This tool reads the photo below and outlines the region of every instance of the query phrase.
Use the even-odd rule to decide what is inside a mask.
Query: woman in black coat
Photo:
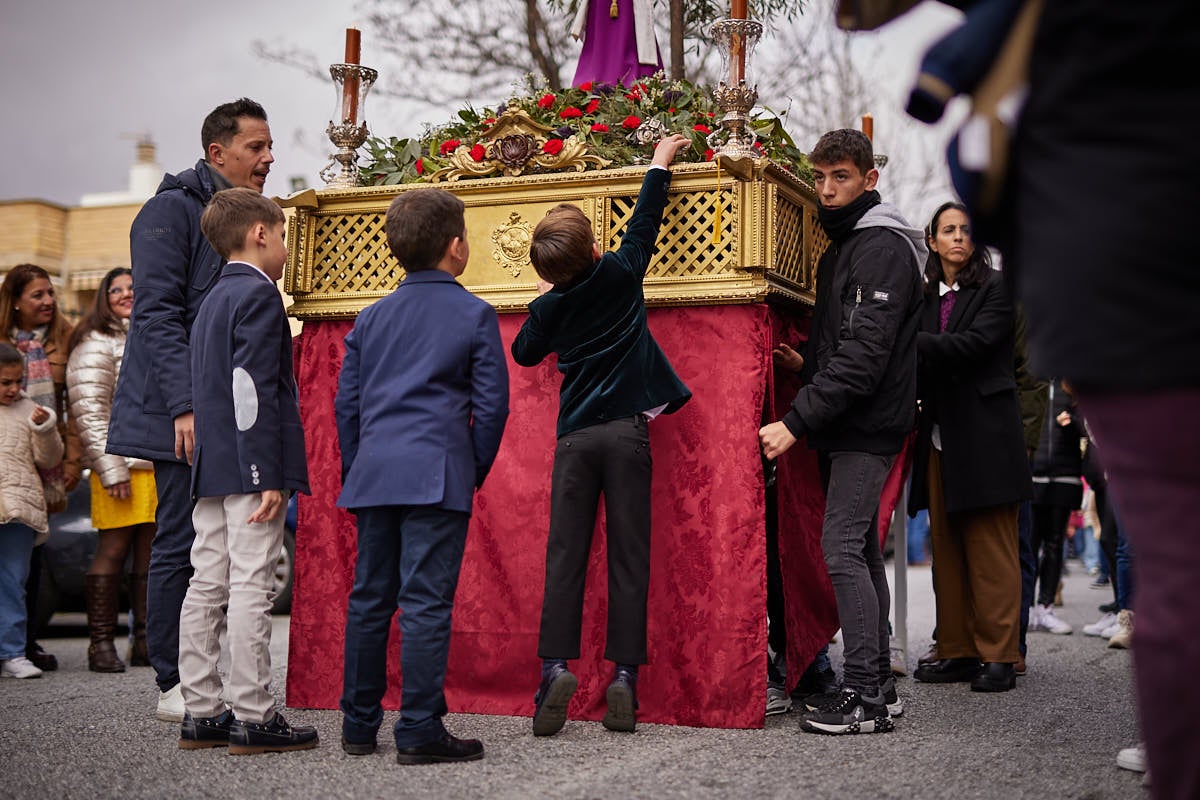
[[[966,208],[954,202],[941,205],[927,231],[930,252],[926,267],[925,301],[918,336],[918,398],[921,407],[909,512],[929,508],[936,608],[938,661],[920,666],[914,676],[918,680],[943,683],[966,681],[977,691],[1005,691],[1015,687],[1021,595],[1017,521],[1018,503],[1031,497],[1031,482],[1013,366],[1014,310],[999,273],[992,270],[985,250],[974,248]]]

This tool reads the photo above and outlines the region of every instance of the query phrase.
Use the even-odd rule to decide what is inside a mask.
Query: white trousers
[[[259,493],[202,498],[196,504],[192,516],[196,536],[190,553],[193,571],[181,612],[179,666],[181,688],[186,710],[195,718],[218,716],[226,708],[220,697],[223,688],[238,720],[263,724],[274,715],[274,699],[270,691],[271,671],[270,653],[272,588],[274,571],[284,538],[284,508],[272,522],[249,524],[245,522],[261,503]],[[223,687],[217,666],[220,649],[220,634],[226,620],[229,652],[229,685]]]

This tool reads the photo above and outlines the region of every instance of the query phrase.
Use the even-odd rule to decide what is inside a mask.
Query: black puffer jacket
[[[1074,399],[1064,390],[1060,380],[1050,382],[1048,390],[1048,410],[1042,426],[1039,444],[1033,460],[1034,502],[1078,508],[1082,500],[1083,457],[1081,443],[1087,433]],[[1071,416],[1070,422],[1064,426],[1059,423],[1057,418],[1064,412]]]
[[[870,209],[843,243],[830,245],[818,264],[817,297],[802,377],[805,382],[782,421],[797,438],[807,435],[809,447],[826,451],[846,450],[887,455],[898,453],[914,425],[916,394],[916,338],[921,302],[921,278],[914,247],[922,245],[919,231],[907,226],[893,208],[884,204]]]

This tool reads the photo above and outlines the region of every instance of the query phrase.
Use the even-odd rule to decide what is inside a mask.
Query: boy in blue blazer
[[[647,661],[647,598],[649,581],[651,460],[647,424],[655,415],[677,411],[691,396],[648,330],[642,283],[654,252],[671,176],[669,165],[688,138],[674,134],[659,142],[619,248],[602,256],[589,220],[577,207],[563,204],[551,210],[534,230],[529,257],[544,282],[512,347],[513,360],[524,366],[536,365],[552,352],[558,354],[558,370],[563,373],[551,491],[550,523],[538,654],[543,660],[541,684],[535,696],[534,735],[552,735],[562,728],[577,681],[565,661],[579,657],[585,574],[600,494],[605,495],[609,599],[605,657],[617,665],[606,695],[608,709],[602,725],[617,732],[635,730],[637,671]]]
[[[357,514],[358,542],[355,578],[349,601],[345,642],[342,745],[347,754],[364,755],[375,751],[386,684],[386,648],[391,620],[400,607],[402,688],[400,717],[393,728],[399,764],[466,761],[483,758],[482,742],[453,737],[441,723],[447,709],[443,692],[453,604],[475,491],[481,487],[497,453],[508,413],[508,377],[496,311],[457,283],[470,257],[462,201],[444,190],[428,188],[402,192],[390,205],[384,223],[390,249],[408,275],[394,293],[361,312],[347,338],[335,405],[343,471],[343,489],[337,504]]]
[[[180,682],[186,711],[178,745],[185,750],[228,745],[230,754],[246,754],[307,749],[317,746],[317,732],[312,727],[291,727],[276,709],[270,686],[271,591],[275,564],[283,543],[287,493],[308,490],[304,440],[293,373],[290,329],[277,283],[287,256],[283,211],[251,188],[233,188],[216,193],[201,217],[201,231],[228,264],[201,306],[191,332],[191,368],[195,427],[192,478],[194,542],[190,553],[193,570],[180,616]],[[232,710],[221,700],[222,682],[217,670],[219,632],[227,623],[230,660],[229,682],[224,688]]]

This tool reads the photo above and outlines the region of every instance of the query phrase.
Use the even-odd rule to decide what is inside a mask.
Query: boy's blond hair
[[[533,231],[530,247],[530,259],[538,275],[544,280],[555,285],[568,284],[584,271],[593,265],[595,237],[591,223],[578,207],[570,204],[561,204],[549,210]]]
[[[203,212],[200,223],[202,232],[216,251],[227,260],[231,253],[243,247],[247,234],[255,224],[262,223],[268,227],[285,222],[284,212],[277,204],[255,191],[247,188],[232,188],[216,192]]]

